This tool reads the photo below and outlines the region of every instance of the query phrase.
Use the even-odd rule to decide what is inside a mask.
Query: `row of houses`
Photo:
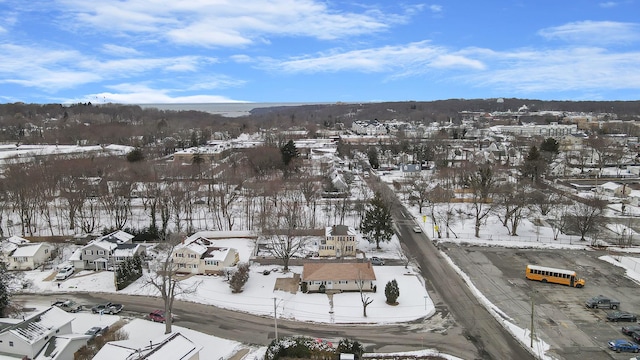
[[[91,340],[91,336],[86,334],[74,333],[72,326],[74,315],[52,306],[21,319],[9,318],[0,318],[0,353],[2,358],[13,359],[54,360],[64,360],[73,359],[76,352]],[[109,342],[94,356],[93,360],[134,359],[199,360],[202,346],[192,341],[179,332],[174,332],[149,341],[122,340]]]

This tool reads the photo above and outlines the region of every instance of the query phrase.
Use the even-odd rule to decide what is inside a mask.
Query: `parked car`
[[[74,313],[78,312],[82,310],[82,306],[77,304],[72,300],[59,300],[55,302],[54,301],[53,305],[56,306],[61,309],[68,312]]]
[[[159,322],[164,323],[166,320],[165,314],[164,310],[155,310],[149,314],[148,317],[151,321],[155,322]],[[171,316],[172,320],[174,319],[173,314]]]
[[[631,333],[631,336],[636,343],[640,343],[640,332],[635,332]]]
[[[632,352],[636,353],[640,350],[640,346],[631,342],[627,340],[621,339],[617,339],[619,340],[612,340],[608,342],[608,347],[612,350],[618,352]]]
[[[385,264],[384,260],[378,257],[371,257],[371,259],[370,260],[372,265],[385,265]]]
[[[621,329],[622,333],[626,334],[627,335],[632,335],[632,333],[637,332],[639,332],[640,334],[640,325],[630,325],[626,326],[623,326]]]
[[[596,309],[595,308],[601,309],[601,308],[614,310],[618,309],[620,305],[620,301],[610,298],[606,297],[602,295],[598,295],[586,301],[585,305],[588,308]]]
[[[56,280],[64,280],[68,278],[73,274],[75,270],[73,265],[65,265],[67,266],[60,267],[55,277]]]
[[[422,232],[422,228],[419,226],[415,226],[414,225],[413,230],[416,233],[420,233]]]
[[[612,311],[607,314],[607,320],[615,322],[621,321],[636,322],[638,317],[634,314],[624,311]]]
[[[102,313],[111,314],[116,314],[122,311],[124,305],[120,304],[111,303],[107,303],[105,304],[100,304],[92,307],[91,310],[93,314],[99,313],[104,314]]]
[[[94,326],[85,332],[85,335],[90,335],[90,339],[94,339],[96,336],[100,336],[104,334],[108,329],[110,327],[106,326]]]

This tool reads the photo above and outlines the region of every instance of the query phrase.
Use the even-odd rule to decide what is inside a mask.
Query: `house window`
[[[46,248],[44,253],[47,254],[48,254],[49,250],[47,249]]]
[[[105,253],[105,251],[103,250],[98,250],[97,253],[99,255],[104,255]]]
[[[196,255],[194,254],[189,254],[189,258],[196,258]]]
[[[93,255],[93,250],[85,250],[85,254],[88,255]]]
[[[176,253],[175,256],[178,257],[184,257],[184,254],[182,253]]]
[[[205,260],[205,265],[216,266],[220,265],[219,264],[219,261],[213,260]]]
[[[340,280],[339,279],[338,284],[348,284],[348,281],[346,280]]]
[[[179,263],[178,266],[180,268],[184,268],[185,266],[185,264],[181,263]]]
[[[9,341],[9,346],[12,347],[14,346],[14,342],[13,341]]]

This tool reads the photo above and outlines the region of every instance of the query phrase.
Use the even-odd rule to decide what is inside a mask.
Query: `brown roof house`
[[[376,292],[376,287],[375,282],[376,278],[373,267],[370,262],[336,263],[314,263],[304,263],[301,284],[301,288],[303,292],[321,292],[332,291],[336,292],[351,291],[361,291]]]

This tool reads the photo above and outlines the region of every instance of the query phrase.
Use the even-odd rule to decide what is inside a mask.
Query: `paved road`
[[[437,294],[446,305],[457,322],[465,328],[467,338],[475,344],[478,350],[478,357],[484,359],[531,359],[535,357],[499,323],[493,317],[477,299],[462,279],[442,256],[435,246],[424,233],[417,234],[411,229],[416,225],[411,216],[393,193],[385,186],[377,186],[391,204],[392,214],[400,238],[419,265],[423,276],[426,280],[430,294]],[[371,181],[372,189],[376,188],[375,180]]]
[[[387,352],[420,350],[426,348],[436,348],[441,351],[465,359],[476,359],[476,348],[464,338],[461,329],[446,322],[438,322],[437,319],[421,320],[403,324],[385,325],[365,325],[311,324],[278,319],[278,336],[304,335],[336,342],[344,338],[355,339],[362,343],[367,352]],[[214,306],[177,301],[174,304],[175,324],[184,327],[222,338],[235,340],[245,344],[260,345],[268,345],[275,337],[274,318],[262,317],[218,308]],[[91,305],[108,301],[122,303],[125,310],[119,315],[127,317],[142,317],[153,309],[162,307],[161,301],[157,298],[104,293],[95,293],[91,294],[80,293],[71,295],[57,294],[44,295],[40,294],[20,295],[16,296],[15,300],[38,304],[49,304],[57,297],[71,298],[80,304]],[[437,322],[437,327],[431,322]]]

